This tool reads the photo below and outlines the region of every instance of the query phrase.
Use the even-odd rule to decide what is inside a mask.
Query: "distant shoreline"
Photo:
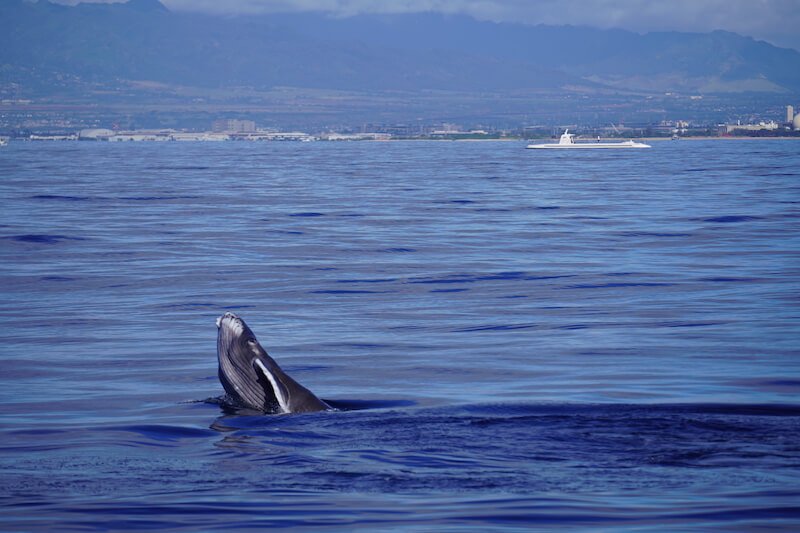
[[[310,136],[314,142],[334,143],[351,142],[416,142],[420,141],[441,142],[530,142],[534,141],[549,142],[557,142],[557,137],[496,137],[482,138],[470,137],[466,138],[426,137],[355,138],[349,139],[336,139],[314,138]],[[800,140],[800,136],[691,136],[674,138],[668,137],[606,137],[578,136],[577,141],[581,143],[590,144],[596,141],[601,142],[621,142],[629,140],[637,140],[651,142],[660,142],[684,140],[689,141],[700,141],[704,140],[721,141],[785,140]],[[44,136],[36,138],[0,136],[7,141],[20,142],[48,143],[55,142],[100,142],[105,143],[110,141],[83,140],[77,138],[75,134],[65,135]],[[251,143],[278,142],[301,142],[291,139],[252,140],[248,141],[229,139],[214,139],[219,142],[247,142]],[[205,142],[210,139],[199,138],[195,139],[170,140],[164,139],[137,139],[136,142],[155,142],[159,141],[174,142],[183,142],[188,141]]]

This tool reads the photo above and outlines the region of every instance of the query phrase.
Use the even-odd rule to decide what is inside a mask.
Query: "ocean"
[[[524,149],[525,142],[111,143],[9,143],[0,154],[0,530],[16,531],[340,529],[426,531],[587,529],[617,531],[800,529],[800,142],[789,140],[654,142],[652,150],[552,153]],[[296,415],[257,415],[232,412],[213,400],[224,393],[217,377],[215,318],[229,310],[244,318],[272,357],[293,377],[340,410]]]

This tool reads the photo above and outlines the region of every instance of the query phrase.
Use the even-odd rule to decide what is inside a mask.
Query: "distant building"
[[[212,128],[213,133],[255,133],[256,129],[255,122],[251,120],[224,119],[214,121]]]
[[[794,118],[794,109],[792,105],[787,105],[786,108],[787,113],[786,116],[786,123],[792,123]]]
[[[744,124],[746,125],[738,124],[733,125],[729,124],[725,125],[726,133],[732,133],[735,131],[772,131],[776,130],[780,127],[776,122],[772,121],[765,123],[763,121],[757,124]]]
[[[79,140],[107,140],[116,134],[113,130],[98,128],[93,128],[91,129],[84,129],[79,132],[78,136]]]

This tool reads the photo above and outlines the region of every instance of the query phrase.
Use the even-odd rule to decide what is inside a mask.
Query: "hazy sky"
[[[427,11],[468,14],[483,20],[510,21],[529,23],[584,25],[605,28],[622,28],[640,32],[666,30],[702,32],[720,29],[731,31],[769,41],[781,46],[790,46],[800,50],[800,0],[223,0],[160,0],[173,11],[201,11],[225,14],[279,11],[322,11],[343,16],[361,13],[394,13]],[[75,3],[77,0],[60,0],[64,3]]]

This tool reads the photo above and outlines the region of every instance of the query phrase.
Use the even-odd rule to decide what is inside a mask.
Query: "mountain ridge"
[[[672,91],[722,93],[768,92],[800,93],[800,52],[729,32],[691,33],[669,32],[637,33],[624,30],[605,30],[574,26],[533,26],[479,21],[468,16],[425,13],[391,15],[358,15],[340,19],[317,13],[222,17],[169,10],[157,0],[135,0],[122,4],[81,4],[71,7],[44,2],[33,3],[11,0],[0,5],[0,68],[3,83],[14,84],[17,94],[52,92],[52,79],[111,85],[126,79],[204,87],[248,86],[262,88],[285,86],[339,90],[390,91],[450,90],[476,92],[530,90],[633,91],[659,93]]]

